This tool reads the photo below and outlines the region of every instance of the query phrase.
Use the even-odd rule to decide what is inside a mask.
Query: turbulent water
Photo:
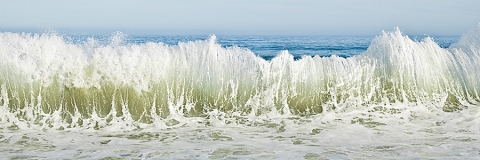
[[[419,40],[405,35],[398,29],[374,37],[364,36],[228,36],[192,37],[128,36],[118,32],[108,37],[66,36],[51,33],[37,34],[0,32],[0,151],[3,158],[61,158],[90,159],[109,158],[142,159],[298,159],[389,158],[480,158],[479,128],[480,114],[480,24],[459,38],[445,37],[434,38],[426,37]]]

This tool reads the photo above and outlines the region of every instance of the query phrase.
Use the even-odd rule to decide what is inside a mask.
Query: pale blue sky
[[[103,33],[108,34],[118,30],[130,34],[189,34],[206,35],[210,34],[225,35],[253,34],[302,35],[377,35],[383,30],[392,30],[397,26],[407,34],[425,35],[460,35],[480,22],[480,0],[337,0],[201,0],[173,0],[169,1],[159,0],[142,0],[138,1],[128,0],[43,0],[39,1],[29,0],[1,1],[0,10],[0,31],[29,32],[49,29],[53,29],[69,33]]]

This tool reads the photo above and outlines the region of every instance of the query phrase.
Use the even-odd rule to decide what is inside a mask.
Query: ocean
[[[54,33],[22,33],[0,32],[0,158],[5,159],[476,159],[480,158],[480,25],[458,36],[417,36],[404,34],[398,28],[371,36],[245,36],[217,35],[183,36],[131,35],[118,32],[107,35],[73,35]]]

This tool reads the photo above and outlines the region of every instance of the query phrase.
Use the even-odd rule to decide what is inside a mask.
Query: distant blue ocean
[[[289,53],[293,55],[295,59],[299,59],[304,56],[313,56],[328,57],[334,55],[344,58],[354,56],[366,51],[372,41],[376,36],[323,36],[319,35],[311,36],[300,35],[302,36],[288,35],[265,35],[261,36],[255,35],[217,35],[215,41],[223,47],[228,47],[237,46],[243,48],[248,49],[257,55],[269,61],[283,50],[288,50]],[[207,40],[211,35],[194,36],[190,35],[175,36],[143,35],[123,35],[125,39],[124,39],[123,43],[130,44],[141,44],[149,42],[162,43],[169,45],[178,45],[179,42],[189,42]],[[415,41],[419,41],[427,37],[431,37],[441,48],[448,48],[451,44],[457,42],[461,36],[428,36],[424,35],[420,36],[416,35],[409,35],[410,38]],[[68,37],[78,42],[80,41],[84,41],[88,38],[94,38],[103,42],[104,43],[109,43],[111,35],[96,36],[94,35],[74,35]]]
[[[118,32],[106,36],[92,35],[64,35],[53,33],[0,33],[0,159],[480,159],[480,25],[458,36],[423,36],[407,35],[397,29],[370,36],[236,36],[216,35],[186,36],[128,35]]]

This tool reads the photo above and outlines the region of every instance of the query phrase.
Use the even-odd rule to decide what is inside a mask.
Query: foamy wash
[[[140,158],[185,158],[190,159],[223,158],[294,159],[349,158],[369,158],[480,157],[479,129],[480,111],[478,105],[480,101],[480,25],[461,36],[460,41],[447,48],[442,48],[430,37],[416,42],[397,30],[376,37],[365,52],[348,58],[337,57],[305,56],[297,60],[287,51],[281,51],[272,60],[266,60],[247,49],[240,47],[222,47],[213,35],[208,40],[181,42],[176,45],[150,42],[139,44],[123,43],[123,34],[119,33],[112,36],[109,44],[104,44],[93,38],[80,42],[73,43],[64,37],[54,34],[0,33],[0,151],[5,158]]]

